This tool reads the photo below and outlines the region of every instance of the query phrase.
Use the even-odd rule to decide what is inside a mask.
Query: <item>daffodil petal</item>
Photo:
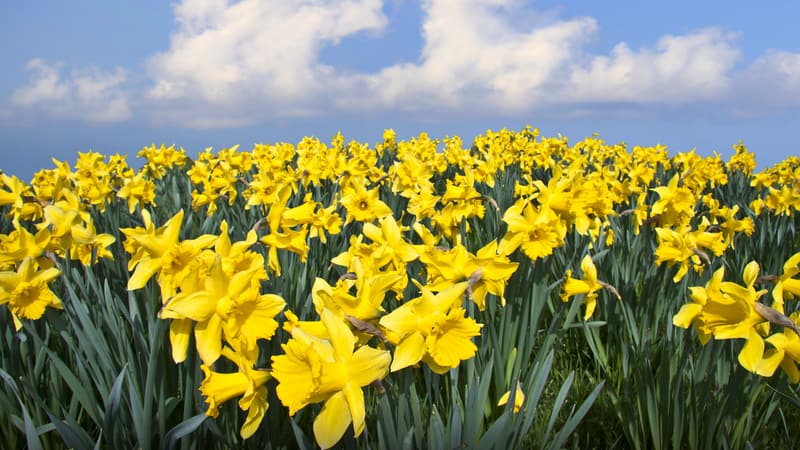
[[[343,390],[344,396],[349,408],[354,431],[354,436],[356,437],[360,436],[364,429],[366,415],[364,401],[364,395],[361,387],[353,383],[348,383]]]
[[[418,363],[422,358],[425,353],[425,340],[420,332],[414,332],[408,336],[396,347],[393,360],[391,366],[391,371],[394,372]]]
[[[739,363],[748,371],[755,373],[762,358],[764,351],[764,341],[752,327],[750,333],[744,346],[738,356]]]
[[[219,357],[222,350],[222,322],[218,315],[213,315],[208,321],[199,323],[195,328],[195,337],[198,353],[205,364],[211,366]]]
[[[324,404],[322,409],[315,419],[313,425],[314,434],[317,442],[321,448],[326,449],[333,447],[343,436],[347,428],[352,421],[348,405],[345,399],[343,392],[337,392],[330,397]]]
[[[161,259],[148,259],[140,261],[131,277],[128,281],[127,288],[129,290],[135,290],[144,287],[149,279],[161,268]]]
[[[683,305],[677,314],[673,315],[673,325],[679,327],[684,328],[688,328],[691,324],[694,319],[702,312],[702,305],[695,303],[689,303]]]
[[[173,319],[170,325],[170,338],[172,353],[172,358],[175,363],[180,363],[186,360],[189,341],[193,323],[190,319]]]

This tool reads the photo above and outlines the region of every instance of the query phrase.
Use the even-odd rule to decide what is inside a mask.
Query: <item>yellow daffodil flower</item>
[[[341,280],[332,288],[327,282],[320,278],[316,279],[312,288],[312,299],[318,313],[324,308],[328,309],[341,315],[347,315],[362,320],[369,320],[377,318],[384,310],[382,304],[388,291],[401,281],[405,281],[406,277],[398,271],[366,273],[363,268],[359,258],[354,258],[353,265],[355,280]],[[355,289],[354,295],[350,293],[351,287]]]
[[[435,294],[424,286],[418,284],[421,296],[408,301],[380,319],[380,325],[385,330],[389,341],[397,345],[391,367],[392,373],[423,361],[436,373],[442,374],[455,367],[462,361],[473,357],[477,349],[471,338],[479,335],[482,325],[478,324],[471,318],[465,316],[465,310],[460,305],[469,283],[463,282],[451,286]]]
[[[694,210],[697,200],[691,190],[683,186],[679,186],[680,180],[680,176],[676,173],[671,179],[667,186],[661,186],[651,189],[658,194],[660,198],[655,202],[651,208],[651,216],[658,216],[659,223],[663,226],[671,226],[676,225],[680,226],[687,225],[689,221],[694,215]]]
[[[674,230],[667,228],[656,228],[658,240],[658,246],[655,251],[656,264],[667,262],[669,266],[679,264],[679,269],[673,278],[674,283],[678,283],[686,274],[690,266],[697,272],[702,271],[703,263],[710,264],[710,259],[704,250],[711,250],[714,255],[721,256],[727,246],[720,233],[706,231],[710,225],[707,219],[703,218],[702,222],[697,230],[693,230],[687,225]]]
[[[136,269],[128,281],[127,290],[142,289],[150,278],[156,275],[161,291],[162,301],[166,301],[175,294],[180,283],[191,273],[197,270],[197,264],[202,263],[198,257],[203,250],[211,246],[217,237],[213,235],[203,235],[194,239],[180,241],[179,236],[184,213],[182,209],[158,229],[154,229],[149,213],[143,209],[142,215],[146,228],[124,228],[120,230],[132,241],[128,248],[134,255],[129,262],[129,270]]]
[[[553,250],[563,245],[567,229],[563,219],[556,214],[553,210],[548,208],[538,209],[530,202],[522,200],[517,202],[506,210],[502,219],[508,226],[508,230],[499,243],[499,252],[505,255],[509,255],[517,249],[521,247],[526,256],[533,261],[552,254]]]
[[[186,163],[187,159],[184,149],[175,150],[174,146],[167,147],[162,143],[158,148],[154,144],[148,147],[144,147],[138,152],[136,156],[145,158],[146,162],[141,171],[151,178],[156,179],[161,179],[166,173],[170,169],[175,166],[182,167]]]
[[[591,256],[587,254],[582,259],[581,264],[582,278],[578,279],[572,277],[572,271],[568,269],[565,282],[562,287],[561,300],[565,302],[571,297],[577,295],[583,295],[582,304],[586,304],[586,310],[584,316],[584,320],[588,320],[593,314],[596,308],[598,293],[601,289],[605,288],[609,289],[619,297],[615,289],[611,288],[608,284],[602,281],[598,280],[596,267],[593,262]]]
[[[20,226],[7,235],[0,235],[0,270],[5,270],[16,266],[17,263],[28,257],[34,258],[41,268],[48,268],[53,266],[53,262],[42,256],[48,248],[50,244],[51,236],[49,228],[45,227],[40,230],[34,235],[29,232],[26,228]]]
[[[516,270],[518,263],[511,262],[506,255],[497,253],[498,243],[492,240],[474,255],[467,251],[466,247],[460,244],[449,250],[434,249],[422,255],[420,259],[426,266],[429,279],[425,287],[433,292],[438,292],[456,283],[469,280],[470,284],[469,288],[472,299],[481,311],[485,309],[486,297],[488,292],[500,298],[501,304],[505,305],[504,291],[506,283]]]
[[[285,300],[274,294],[260,294],[259,289],[258,269],[252,269],[229,276],[223,270],[221,257],[217,256],[205,280],[203,288],[192,292],[181,292],[168,301],[159,313],[162,319],[189,319],[198,323],[195,327],[195,338],[198,352],[206,365],[211,365],[219,356],[222,349],[223,332],[226,342],[238,342],[242,348],[248,351],[254,350],[258,339],[269,339],[274,333],[278,325],[274,318],[285,307]],[[182,354],[179,348],[177,353]]]
[[[292,415],[309,404],[324,402],[322,409],[314,420],[313,429],[317,443],[323,448],[330,448],[338,442],[352,423],[355,437],[360,436],[364,429],[366,413],[362,388],[386,376],[391,358],[388,351],[379,350],[366,346],[356,347],[356,338],[346,324],[331,311],[323,309],[321,319],[328,333],[327,339],[312,336],[299,327],[291,328],[292,337],[283,347],[285,354],[272,356],[272,376],[279,381],[276,391],[279,398]]]
[[[199,389],[208,406],[205,415],[215,418],[219,415],[219,406],[227,401],[237,397],[241,397],[238,403],[241,410],[249,412],[240,430],[240,434],[243,439],[248,439],[255,433],[261,423],[268,408],[267,393],[265,383],[271,378],[269,372],[252,368],[257,357],[257,353],[246,354],[241,352],[236,352],[228,346],[222,349],[222,355],[236,364],[239,370],[233,373],[221,373],[213,371],[209,365],[203,364],[201,366],[204,376]]]
[[[129,214],[133,214],[137,207],[150,205],[155,206],[154,200],[155,198],[155,183],[145,175],[145,172],[139,172],[131,178],[125,180],[123,185],[116,194],[118,198],[125,199],[128,205]]]
[[[38,202],[29,200],[33,198],[33,192],[30,186],[15,176],[9,176],[0,172],[0,207],[7,205],[10,207],[9,215],[15,223],[22,219],[36,219],[42,216],[42,210],[41,206]]]
[[[83,225],[73,225],[71,229],[72,245],[70,251],[71,258],[80,260],[83,265],[87,266],[94,263],[92,260],[93,253],[97,259],[102,258],[113,259],[113,253],[107,248],[117,240],[113,235],[106,233],[97,234],[95,229],[93,221],[91,221]]]
[[[349,185],[342,186],[342,196],[340,202],[347,212],[346,224],[353,221],[368,222],[392,215],[392,209],[381,200],[380,201],[378,188],[368,189],[364,186],[365,180],[358,182],[357,180]]]
[[[43,316],[46,307],[62,309],[61,300],[48,288],[48,283],[60,275],[60,270],[53,268],[38,270],[32,257],[26,257],[20,264],[16,271],[8,271],[0,272],[0,305],[6,304],[11,311],[17,332],[22,326],[19,318],[37,320]]]
[[[696,287],[691,288],[692,303],[684,305],[673,318],[673,324],[680,327],[695,326],[705,343],[710,335],[718,339],[746,339],[746,343],[738,355],[738,359],[743,368],[754,373],[766,371],[762,364],[765,346],[763,337],[769,332],[769,322],[758,311],[756,303],[767,290],[755,291],[754,286],[759,270],[758,264],[753,261],[745,267],[743,277],[746,285],[722,281],[724,276],[724,268],[718,269],[704,288]]]
[[[784,311],[784,303],[785,299],[792,299],[800,297],[800,279],[793,278],[800,273],[800,253],[796,253],[789,258],[783,265],[783,274],[778,279],[772,291],[773,302],[772,307],[783,314]]]
[[[769,366],[772,358],[777,359],[780,366],[792,382],[796,383],[800,382],[800,370],[798,370],[798,363],[800,363],[800,338],[796,332],[790,328],[785,327],[782,333],[774,333],[765,340],[774,347],[774,353],[769,357],[765,357],[766,362],[765,366]],[[789,316],[795,324],[800,325],[800,314],[794,313]],[[772,373],[758,373],[763,376],[771,376]]]
[[[515,389],[514,398],[514,405],[513,410],[515,414],[519,412],[524,404],[525,396],[523,391],[522,391],[520,383],[518,382]],[[510,399],[511,391],[508,391],[501,396],[496,406],[502,406],[507,404]]]

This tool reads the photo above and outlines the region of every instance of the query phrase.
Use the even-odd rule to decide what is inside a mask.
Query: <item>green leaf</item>
[[[200,413],[180,423],[169,430],[163,438],[161,444],[161,450],[174,449],[182,438],[190,434],[199,428],[208,418],[205,413]]]
[[[75,420],[68,417],[67,421],[62,421],[55,417],[49,410],[45,410],[46,413],[64,442],[68,448],[79,450],[90,450],[94,448],[94,444],[92,440],[85,430],[79,426]]]
[[[570,417],[561,429],[556,437],[549,447],[550,450],[553,450],[562,448],[567,439],[574,431],[578,425],[583,419],[594,403],[597,397],[604,386],[605,380],[595,387],[593,391],[586,398],[579,407]]]
[[[403,439],[402,448],[404,450],[413,450],[414,448],[414,429],[415,428],[411,427],[406,434]]]
[[[428,448],[433,449],[441,449],[446,448],[445,443],[445,429],[436,405],[434,405],[431,412],[428,430]]]
[[[475,448],[479,450],[504,449],[509,448],[509,438],[511,434],[513,404],[509,404],[502,415],[494,422],[478,442]]]
[[[92,394],[86,388],[86,384],[80,380],[64,362],[52,351],[48,350],[48,354],[52,362],[56,367],[58,373],[61,377],[69,386],[72,391],[74,396],[95,424],[100,424],[101,422],[99,407]]]
[[[477,378],[478,384],[476,385],[466,386],[465,397],[464,423],[462,439],[467,445],[471,445],[475,443],[482,430],[482,423],[484,419],[483,409],[487,403],[489,387],[490,386],[493,361],[490,359],[483,371],[481,376]]]
[[[546,442],[553,431],[554,426],[559,413],[563,407],[567,396],[574,380],[574,372],[570,372],[565,381],[563,382],[555,399],[552,408],[551,413],[544,436],[542,440]]]
[[[122,385],[125,378],[126,369],[125,365],[119,373],[105,402],[105,415],[103,425],[104,435],[110,440],[114,433],[114,425],[117,421],[122,390]]]
[[[33,422],[27,409],[20,399],[20,406],[23,416],[25,431],[27,445],[29,450],[42,450],[42,444],[39,438],[38,432]]]
[[[315,446],[297,423],[295,416],[290,419],[291,426],[294,433],[295,438],[296,442],[295,442],[300,450],[313,450]]]
[[[449,448],[459,448],[463,445],[462,434],[462,409],[457,399],[459,394],[456,392],[452,392],[452,400],[449,413],[450,416],[448,434],[450,439]]]

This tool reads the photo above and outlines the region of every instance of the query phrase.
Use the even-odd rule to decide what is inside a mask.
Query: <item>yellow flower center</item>
[[[25,282],[22,282],[13,292],[10,296],[9,301],[10,304],[20,307],[24,307],[40,299],[42,292],[41,286],[38,284],[33,284]]]
[[[164,256],[162,267],[162,272],[165,275],[175,275],[186,269],[195,258],[197,253],[196,249],[191,246],[181,243],[170,249]]]

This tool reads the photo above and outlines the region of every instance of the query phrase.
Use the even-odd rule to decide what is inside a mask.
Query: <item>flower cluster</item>
[[[800,272],[800,252],[786,262],[782,276],[759,276],[760,266],[753,260],[743,270],[744,285],[724,280],[725,267],[716,270],[706,285],[690,287],[692,302],[683,306],[673,319],[674,325],[685,328],[694,327],[703,345],[713,337],[717,339],[744,339],[745,343],[738,356],[739,363],[749,371],[764,376],[771,376],[780,365],[794,383],[800,382],[800,371],[797,366],[800,362],[800,315],[796,312],[787,317],[784,313],[784,298],[794,299],[800,292],[800,280],[792,278]],[[759,302],[768,291],[764,289],[756,291],[755,285],[768,280],[777,281],[772,291],[772,306]],[[773,326],[783,327],[780,332],[773,332]]]
[[[222,404],[235,398],[247,415],[239,433],[246,439],[257,431],[268,409],[268,389],[273,389],[291,416],[313,404],[322,404],[313,424],[316,440],[325,449],[337,443],[351,426],[357,438],[366,423],[365,390],[401,370],[428,370],[441,375],[476,355],[482,328],[477,316],[512,301],[505,289],[522,262],[540,263],[577,237],[590,243],[590,253],[569,259],[560,289],[563,302],[576,298],[585,306],[584,321],[597,314],[605,291],[623,301],[615,287],[604,281],[611,271],[598,264],[598,249],[619,245],[615,231],[624,226],[652,239],[653,265],[666,265],[676,284],[691,272],[702,274],[743,237],[753,234],[758,215],[790,216],[800,207],[800,159],[794,158],[754,175],[754,157],[741,142],[727,163],[717,155],[703,158],[691,151],[670,156],[663,146],[627,148],[624,144],[608,145],[595,135],[571,145],[565,137],[543,138],[530,126],[521,131],[487,131],[467,148],[459,137],[432,140],[426,133],[402,142],[391,129],[375,147],[336,135],[330,145],[309,137],[296,144],[258,144],[250,151],[205,149],[192,160],[179,148],[151,145],[138,153],[146,162],[139,171],[129,168],[123,156],[80,153],[74,169],[64,162],[36,174],[30,184],[0,173],[0,205],[8,226],[0,236],[0,304],[7,305],[17,328],[62,304],[50,286],[60,276],[59,265],[69,258],[89,267],[116,254],[127,257],[128,291],[159,292],[159,318],[169,321],[172,359],[180,364],[196,351],[204,378],[199,388],[207,404],[206,415],[217,418]],[[767,376],[781,366],[793,381],[800,381],[800,323],[797,313],[785,312],[784,300],[800,295],[800,253],[786,262],[783,275],[759,278],[757,263],[744,268],[744,286],[724,280],[724,269],[716,270],[706,286],[690,288],[691,301],[674,318],[675,326],[694,327],[702,340],[745,338],[738,362],[750,371]],[[296,294],[271,290],[271,281],[290,278],[293,263],[323,268],[309,280],[292,280],[311,289]],[[746,205],[724,204],[717,192],[742,176],[761,194]],[[183,179],[190,197],[166,216],[156,203],[170,194],[157,194],[167,180]],[[113,230],[96,230],[94,218],[116,204],[132,225]],[[335,240],[346,249],[319,262],[315,252]],[[767,291],[754,286],[774,281],[772,306],[758,301]],[[524,393],[518,385],[514,392],[515,412],[523,408]],[[283,353],[269,354],[263,342],[273,340]],[[773,326],[783,326],[782,333],[770,333]]]

